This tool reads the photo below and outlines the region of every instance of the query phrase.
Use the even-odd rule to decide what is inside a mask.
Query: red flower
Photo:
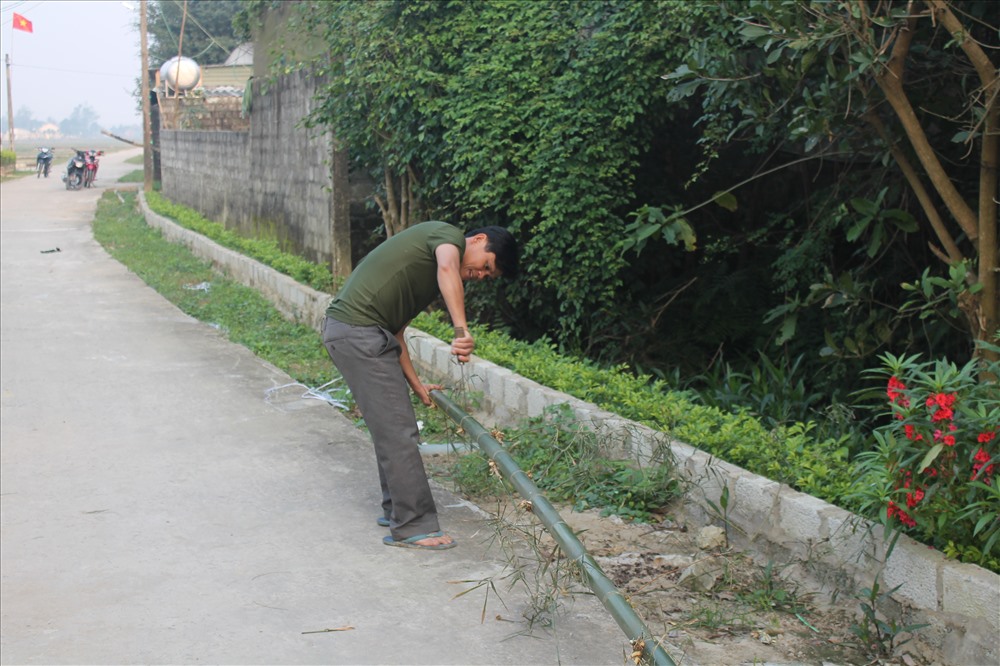
[[[950,420],[953,418],[954,414],[953,410],[948,407],[941,407],[936,410],[932,416],[932,422],[938,422],[944,420]]]
[[[956,438],[952,435],[948,435],[944,437],[944,445],[951,447],[956,444]]]
[[[994,464],[985,465],[991,460],[990,454],[980,447],[973,459],[977,462],[973,466],[973,472],[969,480],[977,480],[977,478],[990,486],[990,477],[993,473],[994,469]]]
[[[923,498],[925,494],[922,489],[917,488],[914,492],[908,493],[906,495],[906,503],[908,508],[913,509]]]
[[[996,435],[996,431],[990,431],[988,432],[984,432],[979,434],[977,438],[978,443],[986,443],[993,440]]]
[[[922,435],[916,432],[915,426],[911,425],[905,425],[904,428],[906,438],[912,441],[919,441],[923,439]]]
[[[929,407],[936,405],[945,408],[950,408],[954,403],[956,399],[956,394],[948,394],[940,393],[928,397],[925,404]]]
[[[887,394],[891,403],[899,404],[902,407],[909,407],[910,401],[900,392],[906,390],[906,386],[897,377],[891,376],[888,382]]]
[[[893,501],[889,501],[887,511],[888,518],[897,517],[906,527],[912,527],[916,525],[916,521],[907,513],[896,505]]]

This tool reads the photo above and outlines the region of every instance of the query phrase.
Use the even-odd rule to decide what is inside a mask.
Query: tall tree
[[[63,135],[71,137],[91,137],[100,135],[100,126],[97,121],[99,117],[96,111],[88,105],[81,104],[75,107],[69,117],[60,123],[60,130]]]
[[[722,30],[704,32],[711,46],[695,41],[686,63],[669,75],[676,99],[695,94],[702,103],[707,166],[717,149],[735,139],[761,150],[781,150],[787,159],[867,160],[873,172],[878,165],[892,166],[908,190],[888,188],[883,177],[853,184],[841,192],[842,205],[834,210],[849,241],[862,242],[873,272],[886,267],[890,243],[905,244],[912,233],[925,241],[928,254],[902,286],[910,295],[877,335],[872,319],[858,334],[886,340],[900,316],[912,311],[921,317],[961,321],[970,341],[996,341],[998,332],[997,206],[1000,84],[996,61],[999,23],[992,2],[863,0],[791,3],[756,0],[718,3],[714,10]],[[774,315],[785,318],[790,336],[799,304],[812,303],[861,311],[858,274],[845,271],[809,296],[779,309]],[[859,336],[842,335],[838,343],[827,336],[827,349],[859,352]]]
[[[31,109],[25,106],[21,106],[14,115],[14,124],[17,129],[28,130],[34,130],[41,126],[43,122],[35,118]]]

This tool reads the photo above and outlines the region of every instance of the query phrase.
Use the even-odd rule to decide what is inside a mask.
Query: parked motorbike
[[[80,188],[83,183],[86,170],[86,151],[73,149],[75,154],[71,158],[67,164],[67,169],[66,173],[63,177],[67,190],[75,190]]]
[[[88,150],[85,154],[85,169],[83,183],[86,188],[92,187],[96,177],[99,164],[98,157],[103,155],[103,151]]]
[[[51,148],[41,147],[36,157],[36,165],[37,177],[41,177],[43,173],[46,178],[49,176],[50,168],[54,155]]]

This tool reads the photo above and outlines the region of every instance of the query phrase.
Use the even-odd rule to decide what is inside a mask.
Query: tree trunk
[[[898,33],[886,68],[875,76],[876,81],[899,120],[920,162],[934,187],[952,216],[977,250],[978,273],[967,276],[968,284],[980,283],[983,288],[977,293],[965,292],[959,300],[959,306],[965,315],[973,338],[978,341],[993,342],[998,330],[998,318],[997,231],[997,191],[998,123],[997,92],[1000,87],[996,68],[978,45],[968,37],[961,23],[943,0],[927,0],[934,15],[960,44],[979,74],[986,110],[982,124],[982,141],[978,209],[978,216],[960,195],[934,151],[907,96],[903,85],[906,61],[914,34],[916,18],[911,16],[906,27]],[[937,214],[929,216],[939,238],[946,247],[948,260],[955,260],[957,247],[946,241],[952,237],[940,224]],[[979,350],[987,358],[996,360],[997,354]]]
[[[417,182],[415,174],[411,167],[407,165],[406,172],[396,176],[391,169],[386,168],[384,174],[385,197],[377,195],[374,197],[382,215],[387,237],[388,238],[406,229],[420,219],[420,202],[418,197],[414,195],[414,186]]]
[[[943,0],[929,0],[928,4],[936,17],[959,44],[975,68],[982,84],[980,94],[984,102],[984,113],[981,123],[981,154],[978,211],[978,235],[979,265],[978,278],[983,287],[977,314],[981,332],[980,341],[994,341],[1000,326],[1000,269],[997,264],[999,251],[997,235],[998,213],[998,160],[1000,153],[1000,77],[998,69],[978,43],[971,39],[961,22]],[[993,352],[986,352],[984,356],[995,361],[999,355]]]

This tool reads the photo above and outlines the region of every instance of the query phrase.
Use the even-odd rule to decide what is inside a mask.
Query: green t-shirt
[[[379,325],[396,334],[415,316],[428,306],[438,294],[436,248],[445,242],[457,246],[462,257],[465,250],[465,239],[462,231],[446,222],[428,221],[413,226],[393,236],[374,249],[359,263],[326,311],[326,315],[345,323],[364,326]]]

